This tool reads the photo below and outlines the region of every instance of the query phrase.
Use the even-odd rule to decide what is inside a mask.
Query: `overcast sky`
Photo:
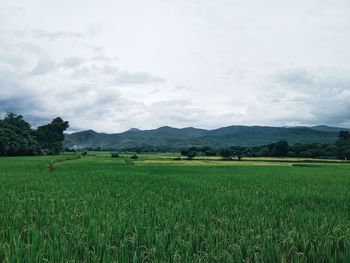
[[[12,0],[0,0],[0,114],[11,111],[22,115],[35,126],[59,116],[70,122],[71,131],[90,129],[106,132],[120,132],[133,127],[144,129],[156,128],[160,126],[215,128],[234,124],[284,126],[325,124],[350,127],[350,0],[344,0],[166,0],[62,0],[58,1]]]

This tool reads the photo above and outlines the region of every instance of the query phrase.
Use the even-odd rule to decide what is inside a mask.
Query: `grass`
[[[311,163],[255,161],[237,162],[207,161],[172,161],[168,155],[140,155],[138,160],[133,161],[128,158],[110,158],[110,154],[97,155],[80,158],[74,155],[64,155],[49,157],[18,157],[0,158],[0,262],[37,262],[41,261],[58,262],[349,262],[350,254],[350,166],[346,164]],[[48,169],[51,162],[55,163],[55,170]]]

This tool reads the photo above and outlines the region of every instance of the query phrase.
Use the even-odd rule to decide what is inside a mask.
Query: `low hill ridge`
[[[289,144],[302,143],[332,143],[337,139],[338,131],[348,129],[323,125],[311,127],[302,126],[294,127],[249,126],[237,125],[233,125],[212,130],[200,129],[191,127],[181,128],[175,128],[168,126],[164,126],[156,129],[146,130],[141,130],[133,128],[125,132],[109,134],[105,133],[99,133],[92,130],[88,130],[65,135],[64,145],[69,148],[85,148],[89,147],[94,148],[100,147],[104,149],[120,149],[140,147],[167,148],[171,148],[178,149],[193,146],[226,147],[224,146],[257,146],[272,143],[281,140],[286,140]]]

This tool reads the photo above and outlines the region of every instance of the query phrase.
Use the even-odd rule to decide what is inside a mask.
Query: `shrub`
[[[111,158],[120,158],[120,155],[117,153],[111,153]]]
[[[138,159],[138,156],[135,154],[131,156],[130,159]]]
[[[51,161],[48,166],[48,170],[49,172],[53,172],[56,168],[55,162],[53,161]]]

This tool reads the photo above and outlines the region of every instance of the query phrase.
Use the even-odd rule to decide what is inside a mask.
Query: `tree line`
[[[307,144],[303,143],[298,143],[290,146],[287,141],[283,140],[278,142],[266,145],[246,147],[244,146],[237,146],[218,148],[204,146],[206,147],[189,147],[181,149],[164,146],[159,147],[147,145],[131,147],[121,149],[94,147],[88,147],[79,150],[84,151],[102,151],[133,152],[137,153],[148,152],[168,152],[177,153],[180,151],[182,156],[192,159],[198,156],[220,156],[226,160],[232,159],[234,157],[240,160],[244,157],[289,157],[312,158],[324,158],[333,159],[350,160],[350,133],[347,131],[340,131],[337,139],[335,143],[311,143]]]
[[[63,150],[64,132],[69,126],[68,122],[63,120],[59,117],[53,119],[50,123],[34,128],[28,122],[23,119],[23,116],[12,113],[7,113],[3,119],[0,119],[0,156],[40,155],[57,154]],[[349,131],[340,131],[336,142],[332,144],[328,143],[297,144],[289,145],[287,141],[281,141],[267,145],[247,147],[241,146],[235,146],[222,148],[202,147],[190,147],[181,150],[181,155],[185,156],[189,159],[193,159],[197,156],[220,156],[224,159],[228,160],[235,157],[239,160],[243,157],[291,157],[314,158],[334,158],[350,160],[350,135]],[[174,151],[174,149],[169,149],[162,147],[157,148],[146,146],[144,147],[137,147],[130,149],[126,149],[129,151],[140,152],[155,151],[159,152]],[[103,150],[99,148],[97,150]]]
[[[340,131],[337,140],[334,144],[322,143],[303,144],[299,143],[290,146],[287,141],[281,141],[267,145],[250,147],[238,146],[227,147],[219,149],[215,149],[210,147],[191,147],[181,150],[181,155],[185,156],[189,159],[192,159],[196,156],[220,156],[225,160],[229,160],[236,156],[239,161],[243,157],[290,157],[313,158],[334,158],[345,160],[350,160],[350,133],[347,131]]]
[[[59,117],[53,119],[50,123],[34,128],[27,122],[23,118],[23,116],[12,113],[7,113],[3,119],[0,119],[0,156],[11,156],[34,155],[38,155],[57,154],[63,150],[64,131],[69,127],[69,123],[63,120]]]

